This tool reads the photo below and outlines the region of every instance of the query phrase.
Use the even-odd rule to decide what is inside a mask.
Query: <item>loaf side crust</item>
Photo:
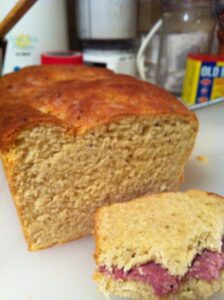
[[[8,150],[18,135],[22,130],[34,127],[40,125],[41,123],[46,124],[53,124],[67,129],[72,135],[75,129],[70,126],[54,116],[49,114],[45,114],[25,104],[21,103],[16,103],[14,104],[8,104],[0,105],[0,149],[3,153]]]

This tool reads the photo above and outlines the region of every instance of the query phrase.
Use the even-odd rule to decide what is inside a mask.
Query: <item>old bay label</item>
[[[204,103],[215,99],[220,97],[224,97],[224,57],[217,56],[211,55],[193,55],[193,54],[188,57],[186,69],[186,73],[182,93],[182,97],[183,101],[189,105]]]

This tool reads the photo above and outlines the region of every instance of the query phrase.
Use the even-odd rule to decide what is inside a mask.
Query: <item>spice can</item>
[[[203,104],[205,105],[224,97],[224,56],[212,55],[194,54],[190,54],[187,60],[185,77],[183,85],[182,94],[182,100],[188,105],[199,105]]]

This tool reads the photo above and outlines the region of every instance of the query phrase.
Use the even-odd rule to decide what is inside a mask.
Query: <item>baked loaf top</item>
[[[22,69],[18,72],[11,73],[6,75],[1,78],[0,93],[6,93],[12,96],[24,95],[25,93],[29,93],[33,88],[36,92],[36,88],[46,86],[55,82],[65,81],[69,80],[90,81],[107,78],[114,74],[108,69],[91,67],[80,66],[58,65],[45,65],[43,66],[32,66],[26,67]]]
[[[101,208],[95,213],[96,261],[98,266],[106,266],[108,270],[113,267],[120,269],[129,270],[133,267],[149,262],[154,262],[159,264],[168,270],[170,274],[183,276],[187,271],[193,260],[197,254],[201,254],[203,250],[207,249],[211,251],[221,252],[223,233],[224,235],[224,198],[214,194],[196,190],[192,190],[184,193],[165,193],[148,196],[143,197],[126,203],[114,204],[110,206]]]
[[[126,75],[115,75],[112,71],[84,66],[34,66],[32,67],[27,67],[18,72],[7,75],[0,79],[0,149],[5,149],[13,142],[16,131],[20,128],[30,126],[39,122],[57,122],[78,134],[81,134],[90,129],[101,124],[109,123],[115,119],[122,116],[163,115],[178,116],[188,122],[191,122],[196,132],[198,125],[195,114],[191,112],[173,96],[165,91],[151,84],[138,80]]]

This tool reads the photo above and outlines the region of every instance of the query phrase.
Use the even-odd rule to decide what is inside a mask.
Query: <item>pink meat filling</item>
[[[106,274],[110,276],[116,280],[131,280],[143,282],[149,284],[153,287],[155,294],[159,296],[163,296],[173,292],[177,291],[180,285],[184,280],[192,278],[200,279],[209,282],[213,280],[218,278],[222,269],[224,269],[224,251],[221,253],[213,252],[206,250],[200,255],[197,255],[187,273],[183,277],[170,275],[167,270],[160,265],[152,262],[138,266],[137,266],[126,272],[123,269],[113,268],[112,272],[108,271],[105,266],[100,266],[99,271]]]

